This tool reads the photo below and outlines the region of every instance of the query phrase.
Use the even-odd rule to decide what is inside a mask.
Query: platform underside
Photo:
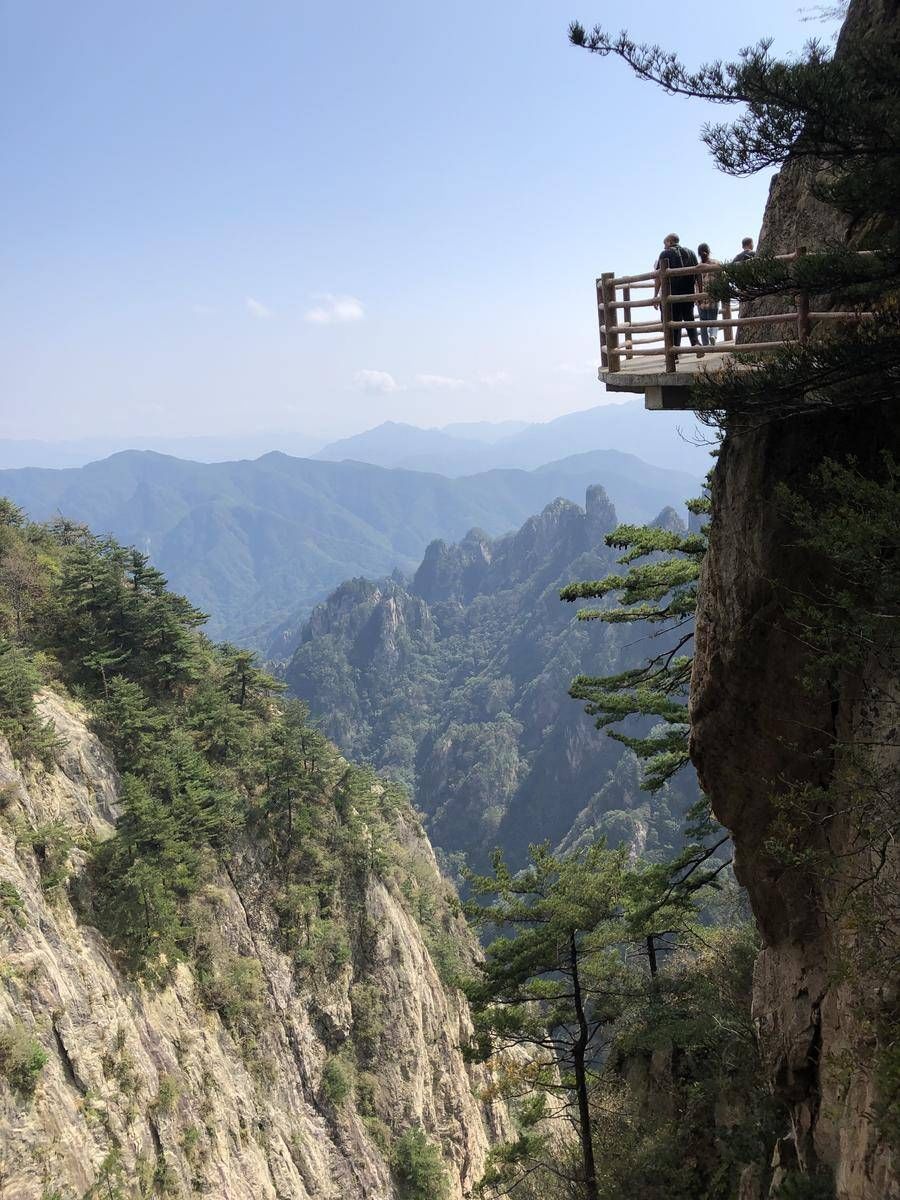
[[[739,369],[744,365],[731,353],[714,351],[705,351],[701,359],[691,352],[678,357],[678,372],[666,372],[665,357],[661,352],[658,356],[643,356],[629,360],[622,355],[619,371],[613,372],[601,367],[597,375],[610,391],[623,391],[643,393],[645,397],[645,408],[653,410],[670,409],[692,411],[692,387],[698,375],[715,373],[730,361]]]

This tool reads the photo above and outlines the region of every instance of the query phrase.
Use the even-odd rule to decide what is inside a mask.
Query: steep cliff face
[[[896,1158],[892,1156],[889,1130],[877,1118],[886,1093],[876,1080],[896,1026],[896,983],[890,958],[860,966],[855,957],[869,932],[847,899],[871,888],[870,922],[894,937],[889,913],[899,886],[894,845],[866,844],[857,821],[838,803],[852,771],[876,769],[887,790],[883,799],[896,810],[900,761],[893,684],[878,653],[871,653],[818,688],[809,685],[811,658],[815,655],[785,600],[791,595],[826,596],[834,581],[826,556],[802,548],[774,495],[780,484],[802,493],[823,460],[854,458],[863,477],[880,473],[882,449],[900,450],[900,415],[895,406],[872,406],[767,423],[726,437],[713,478],[713,520],[699,598],[692,704],[692,757],[716,813],[734,836],[736,872],[748,891],[765,943],[755,971],[754,1008],[771,1085],[789,1116],[791,1132],[777,1150],[773,1185],[790,1165],[832,1174],[838,1200],[877,1200],[900,1196]],[[777,252],[856,236],[839,217],[809,195],[810,170],[790,163],[773,185],[763,227],[762,249]],[[857,37],[877,36],[900,19],[896,2],[851,3],[847,28]],[[792,862],[776,845],[784,836],[784,798],[798,791],[810,798],[798,856]],[[762,1195],[762,1178],[747,1183],[748,1195]],[[824,870],[809,867],[816,859],[836,864]]]
[[[692,700],[694,761],[718,817],[734,833],[736,873],[747,889],[766,944],[757,965],[754,1006],[773,1085],[792,1116],[795,1151],[804,1163],[823,1163],[837,1170],[840,1197],[875,1199],[900,1194],[884,1141],[870,1118],[876,1104],[871,1072],[873,1030],[881,1000],[890,1003],[890,984],[884,979],[884,997],[875,997],[874,1012],[864,1011],[854,982],[842,977],[843,941],[854,933],[826,916],[838,906],[826,880],[810,878],[772,853],[769,839],[776,838],[777,802],[793,785],[829,788],[839,767],[832,749],[835,739],[846,747],[877,740],[895,744],[895,712],[863,710],[858,699],[876,684],[868,673],[843,679],[835,692],[805,686],[809,652],[783,609],[784,590],[802,580],[815,587],[815,566],[794,549],[790,532],[771,499],[777,483],[801,488],[823,456],[851,453],[870,464],[884,442],[900,447],[900,421],[896,412],[869,412],[864,423],[852,414],[798,421],[792,427],[774,426],[727,440],[714,476],[712,536],[702,582]],[[823,847],[838,856],[855,852],[849,828],[823,814],[817,837],[806,846],[811,853]],[[897,880],[888,863],[881,884],[889,895]]]
[[[359,910],[345,928],[348,950],[331,972],[302,985],[274,938],[271,915],[261,895],[266,873],[250,843],[200,894],[207,940],[233,969],[233,980],[220,979],[218,1004],[203,995],[194,967],[180,962],[167,985],[152,990],[126,977],[100,933],[78,919],[71,897],[76,898],[90,840],[107,838],[116,819],[118,780],[112,762],[75,703],[45,691],[39,704],[64,741],[52,769],[21,770],[0,738],[0,1195],[21,1200],[90,1196],[207,1195],[232,1199],[392,1200],[398,1193],[389,1167],[390,1147],[403,1130],[420,1124],[444,1155],[451,1197],[460,1198],[481,1173],[490,1138],[507,1133],[502,1109],[482,1107],[476,1095],[486,1078],[464,1067],[458,1048],[471,1028],[462,994],[442,982],[407,897],[389,873],[369,873]],[[409,817],[395,833],[424,887],[440,887],[430,847]],[[72,839],[67,882],[58,872],[60,838]],[[464,930],[450,916],[443,933],[465,953]],[[341,1086],[355,1070],[357,1083],[345,1097]]]

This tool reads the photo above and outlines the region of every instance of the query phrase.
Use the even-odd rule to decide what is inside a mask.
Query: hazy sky
[[[482,417],[543,419],[603,401],[596,375],[595,275],[605,268],[627,273],[651,265],[663,233],[674,227],[689,244],[707,239],[722,256],[737,251],[742,234],[757,234],[769,179],[730,180],[715,172],[697,136],[703,121],[727,111],[664,95],[632,78],[625,66],[569,47],[568,20],[627,27],[641,39],[667,41],[693,63],[729,53],[767,33],[786,54],[815,32],[790,0],[718,5],[705,0],[456,0],[449,4],[349,0],[341,6],[305,0],[0,0],[3,62],[0,66],[0,273],[1,437],[66,437],[105,433],[143,435],[290,429],[335,436],[391,418],[429,425]]]

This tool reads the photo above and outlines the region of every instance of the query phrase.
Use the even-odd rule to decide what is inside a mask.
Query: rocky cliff
[[[794,548],[787,525],[770,499],[777,483],[802,486],[824,455],[851,452],[870,463],[885,438],[900,447],[899,414],[882,411],[861,422],[852,414],[798,421],[792,427],[774,426],[727,440],[714,475],[712,535],[701,588],[692,702],[694,762],[719,818],[734,835],[736,873],[748,891],[766,945],[757,964],[754,1005],[773,1086],[791,1114],[793,1137],[782,1152],[808,1164],[825,1164],[837,1172],[839,1197],[871,1200],[900,1195],[886,1146],[871,1118],[876,1103],[871,1064],[877,1025],[897,999],[888,973],[875,984],[877,992],[862,1004],[856,981],[845,976],[845,940],[856,936],[852,927],[829,917],[839,907],[839,881],[810,876],[772,851],[771,840],[778,837],[779,801],[793,786],[828,789],[841,769],[832,749],[835,738],[846,748],[878,740],[893,748],[893,787],[897,777],[896,713],[890,708],[872,709],[859,703],[868,690],[884,691],[872,674],[880,669],[875,663],[831,689],[806,687],[808,648],[783,610],[783,590],[802,578],[815,587],[815,567]],[[846,856],[855,853],[853,826],[822,810],[804,850]],[[880,884],[889,896],[896,887],[896,867],[887,864]]]
[[[777,1148],[773,1188],[791,1166],[832,1180],[838,1200],[882,1200],[900,1195],[885,1106],[896,1083],[891,1065],[897,1019],[896,910],[898,866],[889,813],[897,811],[898,745],[894,687],[898,662],[880,634],[866,652],[816,676],[817,631],[802,628],[792,597],[827,598],[836,586],[836,570],[825,553],[803,545],[776,496],[781,485],[804,494],[824,460],[854,461],[861,479],[883,474],[882,450],[900,451],[900,416],[895,405],[871,405],[769,422],[726,436],[713,478],[711,538],[700,590],[692,700],[692,756],[717,815],[734,835],[736,873],[748,892],[765,943],[755,972],[754,1009],[771,1086],[788,1115],[790,1131]],[[811,168],[789,163],[772,187],[760,248],[777,253],[842,237],[854,245],[855,231],[810,194]],[[843,39],[896,33],[900,11],[894,0],[852,3]],[[869,779],[876,779],[881,816],[859,814]],[[747,1196],[762,1195],[763,1178],[747,1181]]]
[[[559,602],[559,589],[573,580],[602,578],[617,570],[618,551],[605,546],[604,537],[618,524],[615,510],[602,486],[590,487],[583,507],[557,498],[514,533],[494,539],[474,529],[460,543],[432,542],[411,582],[350,580],[312,613],[285,676],[293,693],[307,702],[345,754],[400,778],[412,791],[434,844],[449,853],[462,851],[481,867],[496,844],[520,862],[529,844],[546,838],[571,845],[600,833],[655,852],[672,844],[680,812],[695,797],[693,777],[687,777],[651,800],[640,788],[638,762],[630,751],[599,733],[566,693],[573,677],[584,671],[612,674],[641,662],[647,629],[572,620],[572,608]],[[685,528],[676,511],[666,507],[656,521],[667,528]]]
[[[14,1200],[164,1195],[283,1200],[389,1200],[399,1194],[389,1161],[401,1132],[420,1126],[442,1154],[451,1197],[460,1198],[479,1176],[491,1136],[505,1132],[502,1109],[482,1106],[477,1097],[484,1078],[464,1067],[458,1048],[471,1027],[462,994],[442,981],[413,912],[417,894],[442,895],[430,847],[410,815],[399,818],[395,843],[419,884],[403,888],[391,871],[369,871],[357,913],[343,921],[348,950],[304,985],[274,936],[264,869],[249,841],[195,898],[199,929],[221,965],[214,997],[199,985],[195,963],[180,962],[165,986],[150,988],[125,975],[105,938],[77,915],[78,895],[92,844],[109,836],[117,817],[119,781],[111,757],[90,730],[78,704],[47,690],[38,704],[63,741],[52,768],[20,768],[0,737],[0,1196]],[[437,905],[444,938],[467,954],[465,930],[442,900]]]

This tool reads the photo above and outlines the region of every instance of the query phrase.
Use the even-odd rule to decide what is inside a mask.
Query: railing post
[[[730,323],[732,316],[730,297],[722,302],[722,320]],[[723,340],[729,342],[733,342],[734,338],[734,326],[731,324],[726,324],[723,329]]]
[[[808,341],[811,329],[809,293],[803,288],[797,294],[797,314],[798,340],[801,344]],[[803,246],[797,249],[796,262],[806,255],[808,249]]]
[[[614,272],[604,272],[601,277],[601,287],[603,304],[608,368],[611,372],[618,372],[620,368],[619,336],[616,330],[617,319],[616,296],[616,290],[613,281],[615,277]]]
[[[624,321],[628,327],[625,333],[625,355],[626,359],[633,359],[633,339],[631,327],[632,320],[631,297],[631,290],[629,285],[623,286],[623,298],[624,304],[623,315]]]
[[[665,369],[667,373],[674,373],[677,369],[677,356],[675,352],[673,331],[671,327],[672,315],[670,309],[671,285],[667,260],[661,258],[658,266],[659,282],[658,295],[663,332],[665,363]]]
[[[596,281],[596,289],[597,305],[599,325],[600,346],[601,368],[608,369],[608,363],[607,340],[605,325],[605,313],[602,286],[602,281],[598,278]]]

